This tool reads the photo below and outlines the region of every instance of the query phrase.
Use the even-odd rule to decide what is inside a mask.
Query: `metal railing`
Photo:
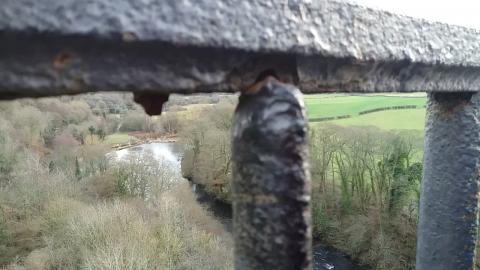
[[[282,83],[269,81],[257,87],[253,94],[243,94],[236,115],[233,143],[235,167],[233,171],[236,269],[306,269],[310,267],[309,181],[305,145],[305,116],[296,87],[306,94],[336,91],[358,92],[429,91],[428,119],[426,127],[423,180],[418,233],[417,270],[472,269],[474,264],[478,209],[480,141],[479,112],[480,70],[480,33],[476,30],[420,20],[365,8],[339,1],[320,0],[316,1],[298,0],[148,1],[4,0],[0,8],[0,99],[48,96],[96,91],[132,91],[148,113],[157,114],[170,93],[231,92],[246,89],[264,71],[273,70]]]

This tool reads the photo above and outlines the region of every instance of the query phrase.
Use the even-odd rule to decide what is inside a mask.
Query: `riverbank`
[[[129,133],[115,133],[110,135],[105,139],[104,144],[110,145],[111,149],[120,150],[136,146],[143,144],[156,143],[174,143],[178,141],[178,136],[175,134],[162,134],[162,135],[154,133],[140,132],[131,132]]]
[[[14,177],[10,185],[0,189],[0,269],[5,270],[33,269],[37,270],[58,269],[114,270],[119,269],[180,269],[223,270],[233,268],[232,247],[230,237],[221,224],[196,202],[196,197],[179,173],[178,155],[182,153],[172,144],[144,144],[145,148],[156,145],[155,149],[140,151],[142,146],[111,152],[128,152],[124,159],[109,159],[106,169],[79,180],[59,170],[51,171],[44,164],[32,157],[21,158],[26,168]],[[138,156],[134,159],[125,158],[130,154]]]
[[[187,179],[184,181],[189,183],[190,189],[195,194],[196,202],[208,210],[212,217],[223,225],[224,230],[228,233],[228,238],[231,238],[231,234],[233,230],[233,225],[232,218],[233,214],[231,205],[222,200],[218,199],[201,184],[195,183]],[[312,251],[314,270],[366,270],[356,264],[348,257],[333,248],[315,241],[314,246]],[[119,151],[115,151],[119,156],[125,159],[130,154],[139,156],[149,152],[156,153],[156,158],[160,160],[165,159],[165,160],[176,161],[180,160],[183,154],[183,147],[177,143],[157,143],[155,144],[145,144]],[[180,174],[180,168],[179,164],[172,164],[174,169]],[[125,151],[130,152],[125,154]]]
[[[312,247],[312,270],[367,270],[368,268],[361,266],[349,257],[343,253],[331,246],[326,245],[319,239],[314,239]],[[196,195],[197,202],[207,208],[217,220],[221,222],[225,228],[229,233],[233,233],[233,219],[232,221],[233,214],[231,205],[214,197],[214,195],[206,190],[205,186],[193,182],[188,180],[192,189]]]

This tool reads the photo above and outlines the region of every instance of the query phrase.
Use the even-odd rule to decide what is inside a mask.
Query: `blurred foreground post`
[[[252,93],[242,94],[234,118],[233,141],[233,203],[235,250],[235,270],[256,270],[311,269],[311,232],[309,203],[310,199],[310,181],[307,152],[307,120],[300,91],[293,86],[280,83],[273,79],[267,79]]]
[[[480,148],[480,94],[472,92],[463,92],[459,93],[430,93],[427,115],[428,119],[426,127],[423,178],[420,207],[416,270],[433,270],[474,269],[476,238],[477,234]]]

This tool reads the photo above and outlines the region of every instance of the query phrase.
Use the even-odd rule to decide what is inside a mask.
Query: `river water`
[[[152,157],[161,162],[167,162],[168,166],[177,177],[181,178],[181,159],[183,152],[183,145],[176,143],[149,143],[108,153],[106,156],[114,160],[123,160],[131,157],[136,158],[140,158],[144,156]],[[315,244],[313,248],[313,270],[367,270],[357,265],[347,257],[329,247],[322,244]],[[192,189],[196,194],[198,202],[209,210],[225,227],[228,232],[232,232],[232,211],[230,206],[213,198],[206,193],[201,186],[192,184]]]

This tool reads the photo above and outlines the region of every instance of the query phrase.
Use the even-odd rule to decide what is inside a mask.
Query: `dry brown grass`
[[[192,222],[197,226],[202,229],[217,236],[221,236],[223,240],[229,242],[233,246],[231,235],[226,232],[223,225],[212,217],[210,213],[205,210],[196,200],[195,196],[188,185],[189,184],[185,182],[176,186],[171,192],[172,196],[176,198],[183,207],[185,217]]]

